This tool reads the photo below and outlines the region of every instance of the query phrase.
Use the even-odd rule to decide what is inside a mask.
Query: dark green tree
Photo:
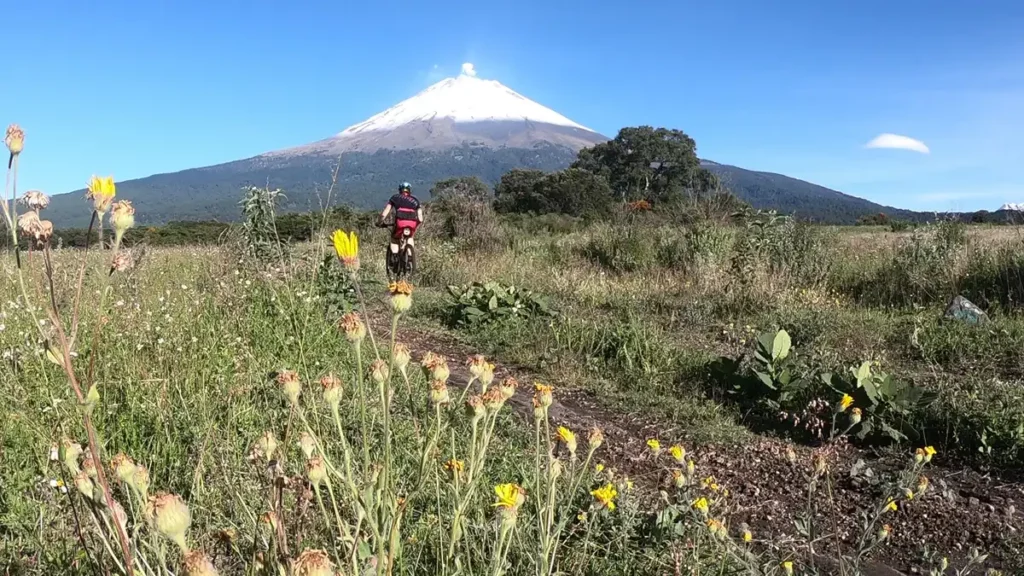
[[[580,151],[577,161],[571,166],[606,178],[616,196],[624,202],[643,199],[655,203],[681,196],[699,196],[716,190],[720,187],[717,177],[702,167],[696,153],[696,145],[693,139],[680,130],[642,126],[622,128],[613,140]]]
[[[592,217],[601,217],[609,215],[614,209],[615,200],[607,179],[588,171],[576,168],[570,168],[565,170],[548,174],[534,185],[534,194],[547,208],[544,212],[554,212],[573,216]]]
[[[548,213],[553,211],[544,198],[536,194],[536,184],[546,177],[546,173],[540,170],[520,169],[513,169],[503,175],[495,188],[494,209],[500,213]]]

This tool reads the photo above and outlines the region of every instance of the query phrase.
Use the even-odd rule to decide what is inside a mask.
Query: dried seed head
[[[12,155],[19,155],[23,149],[25,133],[17,124],[10,124],[8,127],[6,132],[5,143]]]
[[[32,210],[37,212],[47,208],[50,202],[50,198],[45,194],[38,190],[30,190],[23,195],[21,202]]]
[[[33,211],[29,211],[19,216],[17,222],[17,228],[22,236],[28,238],[34,238],[41,233],[42,227],[41,221],[37,212]]]
[[[560,460],[556,459],[552,459],[550,463],[549,471],[549,475],[552,482],[558,479],[562,475],[563,471],[563,466]]]
[[[119,453],[111,459],[110,468],[114,474],[121,482],[128,483],[134,475],[136,466],[133,460],[123,453]]]
[[[340,380],[332,373],[324,376],[319,380],[323,390],[323,397],[325,401],[333,410],[337,410],[339,404],[343,393],[343,388]]]
[[[150,477],[148,469],[143,464],[136,464],[134,470],[131,480],[127,483],[134,489],[144,498],[148,498],[148,492],[150,485]]]
[[[395,366],[399,371],[404,372],[411,359],[411,355],[407,346],[401,343],[396,343],[392,352],[392,360]]]
[[[182,551],[186,552],[188,548],[185,537],[191,522],[190,512],[187,506],[179,496],[173,494],[161,493],[149,498],[146,508],[146,515],[158,531],[176,543]]]
[[[184,555],[183,570],[185,576],[218,576],[218,573],[209,558],[202,552],[198,550],[194,550]]]
[[[474,422],[482,418],[486,415],[486,408],[483,399],[480,395],[473,395],[468,398],[466,404],[468,414],[470,415]]]
[[[94,485],[92,480],[88,474],[84,471],[80,471],[75,477],[75,486],[82,495],[91,500],[94,496]]]
[[[112,260],[112,270],[123,273],[129,270],[133,265],[133,260],[131,254],[128,252],[121,250],[116,254]]]
[[[672,481],[674,486],[678,489],[683,488],[686,484],[686,477],[681,470],[675,468],[672,472]]]
[[[494,412],[499,411],[503,406],[505,402],[505,398],[501,391],[495,388],[487,391],[482,397],[483,403],[487,410]]]
[[[450,375],[450,370],[445,358],[432,352],[427,352],[423,357],[421,361],[421,365],[427,378],[434,380],[446,381]]]
[[[466,363],[472,376],[479,379],[487,364],[487,362],[484,356],[479,354],[476,354],[468,358]]]
[[[274,436],[270,431],[267,431],[256,440],[255,450],[267,460],[271,460],[278,446],[278,442]]]
[[[308,431],[303,431],[300,435],[298,443],[299,446],[304,455],[307,459],[311,457],[315,451],[316,447],[316,442],[313,436]]]
[[[445,405],[450,402],[450,398],[448,388],[444,381],[437,380],[431,383],[430,388],[430,403],[435,406]]]
[[[344,333],[347,340],[352,343],[359,343],[366,337],[366,327],[358,314],[353,311],[342,316],[339,322],[339,326]]]
[[[123,235],[129,229],[134,226],[135,219],[134,218],[135,210],[132,206],[130,201],[123,200],[115,203],[112,208],[110,217],[110,221],[117,235]]]
[[[97,476],[96,464],[91,455],[92,454],[87,454],[82,461],[82,471],[87,474],[91,478],[96,478]]]
[[[499,385],[499,389],[504,397],[508,400],[515,396],[519,383],[514,377],[508,377]]]
[[[481,384],[483,388],[489,387],[494,380],[494,368],[495,368],[493,364],[487,363],[480,377]]]
[[[293,572],[294,576],[334,576],[335,572],[334,567],[329,558],[328,554],[322,550],[313,549],[303,551],[296,560],[293,567]]]
[[[369,368],[371,377],[376,383],[380,384],[386,382],[390,374],[387,362],[381,359],[372,361]]]
[[[324,481],[327,477],[327,470],[323,459],[319,456],[314,456],[307,461],[306,470],[307,478],[313,486],[318,488]]]
[[[862,419],[862,412],[860,408],[854,407],[851,411],[849,416],[851,425],[855,425],[860,423]]]
[[[301,392],[301,382],[296,372],[291,370],[283,370],[278,373],[276,380],[283,390],[285,395],[292,406],[297,406],[299,396]]]
[[[593,428],[590,433],[588,437],[588,446],[591,451],[597,450],[604,442],[604,436],[602,431],[598,428]]]
[[[61,457],[62,461],[66,468],[72,475],[76,475],[81,471],[78,460],[83,451],[81,445],[69,439],[63,438],[60,447]]]

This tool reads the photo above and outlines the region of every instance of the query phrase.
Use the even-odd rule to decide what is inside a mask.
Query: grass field
[[[1024,241],[1016,229],[942,224],[911,232],[811,227],[762,214],[741,223],[674,226],[645,221],[586,225],[537,218],[495,225],[486,238],[422,237],[411,310],[398,316],[406,294],[384,282],[381,234],[362,229],[359,272],[344,241],[345,266],[327,235],[262,261],[232,242],[216,248],[131,249],[133,264],[110,274],[113,251],[34,251],[6,257],[0,280],[0,383],[0,565],[10,574],[123,573],[128,562],[142,574],[401,573],[487,574],[886,573],[887,568],[939,570],[1019,573],[1024,429],[1024,322],[1017,311],[1024,293]],[[941,318],[947,301],[961,293],[990,313],[981,326]],[[91,465],[90,429],[102,464]],[[362,339],[354,310],[371,332]]]

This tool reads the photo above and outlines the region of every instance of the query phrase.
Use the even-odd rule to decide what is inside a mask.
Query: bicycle
[[[403,226],[398,241],[398,254],[391,254],[390,245],[394,239],[390,237],[385,249],[386,272],[389,282],[393,282],[410,277],[415,271],[415,250],[408,242],[412,235],[412,229]],[[390,229],[391,225],[385,222],[379,222],[376,227]]]

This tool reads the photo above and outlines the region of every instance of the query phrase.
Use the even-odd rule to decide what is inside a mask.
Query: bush
[[[475,177],[459,177],[438,182],[431,190],[431,201],[429,208],[430,231],[432,235],[447,240],[455,240],[460,248],[469,249],[492,250],[499,247],[502,238],[500,226],[491,204],[491,193],[485,184]]]
[[[449,320],[452,325],[467,326],[507,320],[548,316],[554,315],[545,299],[529,290],[520,289],[512,285],[503,285],[496,282],[481,283],[477,282],[463,286],[449,286],[448,291],[453,299],[449,307]]]

